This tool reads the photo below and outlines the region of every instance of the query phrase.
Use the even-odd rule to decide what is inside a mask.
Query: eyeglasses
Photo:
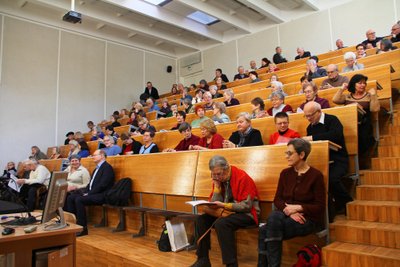
[[[286,151],[284,152],[287,157],[289,157],[296,153],[297,152],[291,151]]]
[[[318,111],[318,110],[314,111],[313,113],[309,114],[304,114],[305,119],[306,118],[310,118],[314,116]]]

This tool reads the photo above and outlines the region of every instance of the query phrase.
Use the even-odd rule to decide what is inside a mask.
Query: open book
[[[216,203],[207,201],[205,200],[199,200],[195,201],[188,201],[184,203],[194,206],[205,205],[216,205]]]

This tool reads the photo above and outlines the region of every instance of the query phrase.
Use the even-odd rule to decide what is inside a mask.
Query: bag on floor
[[[322,263],[321,253],[321,249],[316,245],[312,244],[310,244],[301,248],[297,253],[298,260],[297,263],[292,266],[293,267],[320,267]]]
[[[168,234],[168,231],[166,226],[165,223],[162,227],[162,231],[160,237],[161,238],[157,241],[158,247],[158,249],[163,252],[170,252],[171,250],[171,246]]]

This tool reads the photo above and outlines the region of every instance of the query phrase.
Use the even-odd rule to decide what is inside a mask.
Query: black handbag
[[[158,249],[163,252],[169,252],[171,251],[171,247],[169,238],[167,229],[165,223],[162,227],[162,231],[160,237],[161,238],[157,241],[158,247]]]

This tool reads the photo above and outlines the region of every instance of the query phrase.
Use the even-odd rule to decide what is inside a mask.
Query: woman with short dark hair
[[[277,208],[269,214],[266,224],[259,228],[259,248],[258,267],[265,267],[269,266],[273,267],[280,266],[282,253],[282,241],[299,236],[304,236],[310,234],[323,225],[326,203],[326,192],[323,175],[320,171],[307,164],[306,160],[311,150],[311,144],[307,141],[300,138],[290,140],[287,146],[286,158],[290,167],[285,169],[281,172],[274,200],[274,206]]]
[[[251,102],[252,106],[252,114],[251,118],[253,119],[258,118],[268,117],[268,113],[263,109],[265,109],[265,105],[263,100],[259,97],[255,97]]]

